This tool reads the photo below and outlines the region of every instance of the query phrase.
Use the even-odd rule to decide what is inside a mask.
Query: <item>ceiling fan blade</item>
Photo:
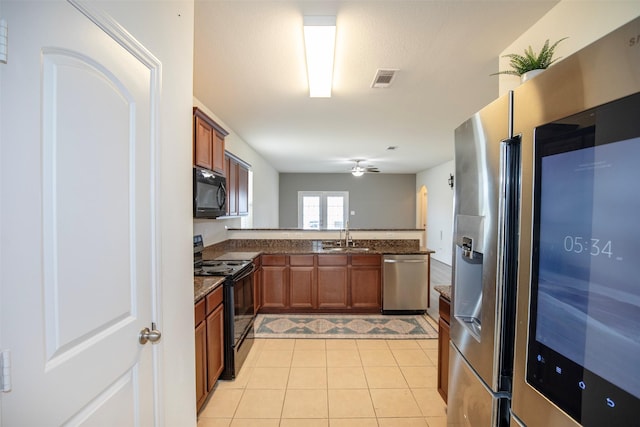
[[[370,166],[361,166],[360,164],[361,160],[355,160],[356,163],[350,170],[351,173],[378,173],[380,172],[378,168],[374,166],[368,165]]]

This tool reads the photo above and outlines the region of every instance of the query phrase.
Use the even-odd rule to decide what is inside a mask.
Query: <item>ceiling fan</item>
[[[365,167],[360,165],[361,160],[357,160],[354,162],[356,162],[355,166],[351,169],[351,172],[353,176],[361,176],[365,173],[378,173],[380,172],[378,168],[370,165]]]

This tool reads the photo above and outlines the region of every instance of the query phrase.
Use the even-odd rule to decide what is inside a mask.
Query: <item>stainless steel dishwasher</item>
[[[382,310],[383,314],[402,313],[425,313],[428,305],[429,279],[429,255],[419,254],[409,255],[383,255],[383,298]]]

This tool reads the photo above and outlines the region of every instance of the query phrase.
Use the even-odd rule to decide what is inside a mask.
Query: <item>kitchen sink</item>
[[[366,252],[370,250],[370,248],[362,247],[335,247],[331,248],[325,248],[323,249],[332,252],[347,252],[345,251],[354,252]]]

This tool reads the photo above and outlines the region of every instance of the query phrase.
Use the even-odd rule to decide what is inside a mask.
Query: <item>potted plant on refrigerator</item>
[[[534,52],[531,46],[524,50],[524,55],[512,53],[503,56],[510,58],[511,70],[506,70],[491,74],[492,75],[504,74],[520,76],[522,82],[528,80],[541,72],[559,59],[560,57],[554,59],[553,56],[556,48],[559,43],[568,37],[564,37],[551,45],[548,38],[539,53]]]

